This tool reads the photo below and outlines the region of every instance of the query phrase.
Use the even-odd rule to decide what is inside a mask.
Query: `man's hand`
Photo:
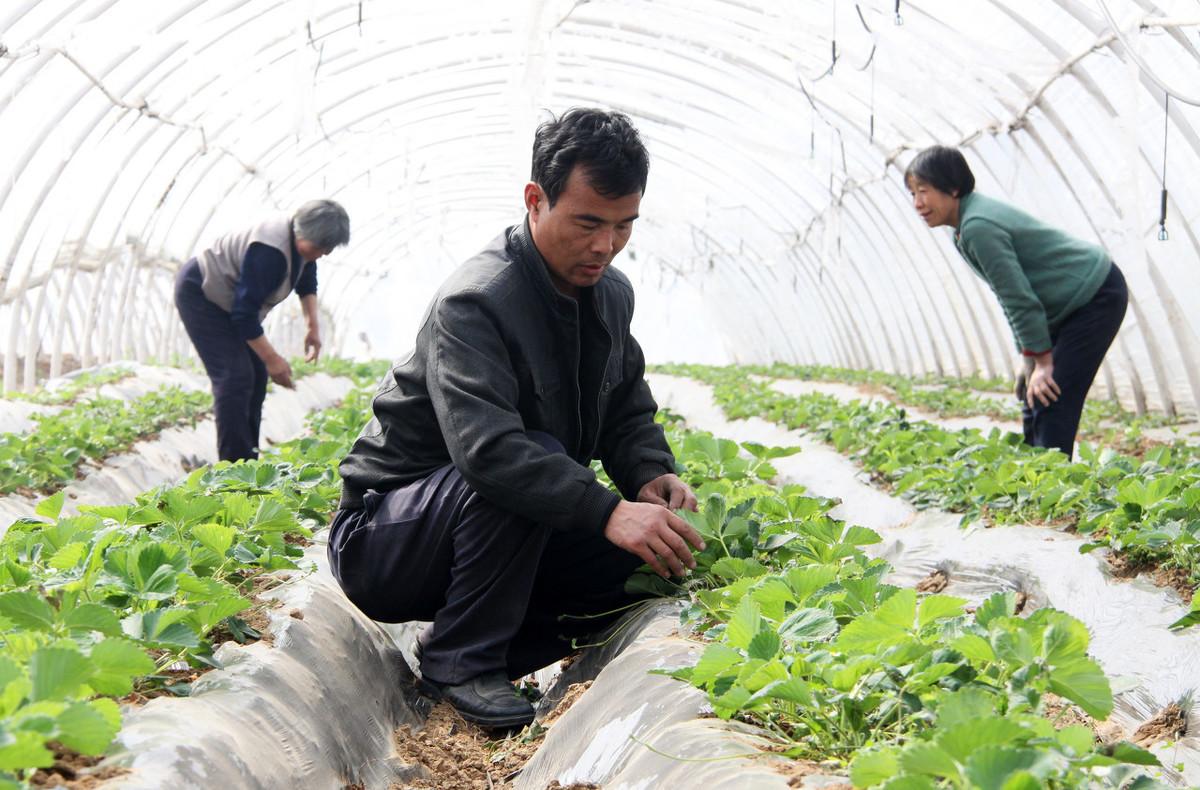
[[[322,344],[318,328],[314,326],[309,328],[304,341],[304,347],[306,352],[305,359],[308,362],[314,362],[318,359]]]
[[[1035,357],[1035,366],[1027,384],[1026,403],[1033,409],[1035,398],[1044,407],[1048,407],[1051,402],[1057,401],[1062,391],[1053,378],[1053,359],[1051,351]]]
[[[292,379],[292,371],[290,365],[284,357],[280,355],[275,355],[270,361],[266,363],[267,372],[272,381],[281,386],[290,389],[294,389],[294,385]]]
[[[674,474],[665,474],[645,484],[640,490],[637,496],[637,502],[656,504],[674,510],[685,508],[693,512],[697,512],[697,499],[690,487]]]
[[[662,505],[642,502],[630,502],[622,500],[610,516],[604,530],[605,537],[615,545],[639,557],[663,578],[684,576],[685,568],[694,569],[697,563],[688,547],[689,543],[698,550],[704,550],[705,544],[697,532],[685,521]]]

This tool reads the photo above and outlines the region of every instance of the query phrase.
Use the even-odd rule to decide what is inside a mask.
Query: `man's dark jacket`
[[[422,323],[412,355],[387,374],[373,402],[374,414],[339,467],[344,483],[342,508],[360,508],[365,490],[389,491],[419,479],[452,462],[473,489],[500,508],[553,528],[602,530],[620,497],[598,482],[588,463],[597,456],[626,499],[634,499],[643,484],[674,469],[674,461],[661,428],[654,421],[657,406],[644,379],[644,356],[629,330],[635,299],[630,281],[613,267],[577,301],[558,293],[525,225],[512,227],[449,277],[435,297]],[[542,430],[560,440],[570,457],[548,453],[525,433]],[[594,308],[597,331],[582,334],[595,340],[581,350],[580,311]],[[581,382],[590,382],[589,391],[580,392]]]

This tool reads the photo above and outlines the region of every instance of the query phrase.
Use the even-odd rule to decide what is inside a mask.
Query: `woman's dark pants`
[[[1125,278],[1114,263],[1109,274],[1091,301],[1072,313],[1052,336],[1053,378],[1061,389],[1060,398],[1046,406],[1034,399],[1035,406],[1022,405],[1025,442],[1033,446],[1058,448],[1070,458],[1072,454],[1085,399],[1106,353],[1116,336],[1127,309],[1128,293]]]
[[[248,344],[235,333],[229,314],[206,298],[201,287],[201,277],[198,263],[193,259],[180,269],[175,282],[175,302],[185,328],[211,380],[219,460],[257,459],[262,410],[268,379],[265,365]]]
[[[368,492],[362,509],[340,509],[333,521],[327,550],[332,570],[348,598],[369,617],[382,622],[433,620],[432,634],[422,648],[421,675],[442,684],[458,684],[489,671],[502,670],[515,680],[572,652],[571,638],[584,639],[614,622],[623,612],[611,612],[640,599],[624,592],[624,583],[642,561],[612,544],[600,533],[582,529],[556,531],[497,508],[471,489],[457,469],[446,465],[425,478],[385,494]],[[529,435],[554,453],[563,447],[549,435],[531,431]]]

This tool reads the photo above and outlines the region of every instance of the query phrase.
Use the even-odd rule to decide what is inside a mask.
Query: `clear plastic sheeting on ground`
[[[1115,681],[1116,708],[1111,719],[1129,737],[1140,725],[1197,690],[1196,656],[1200,654],[1200,629],[1172,632],[1167,626],[1188,611],[1176,593],[1143,580],[1123,581],[1113,579],[1100,552],[1080,554],[1081,537],[1050,529],[1024,526],[961,529],[959,516],[935,510],[916,512],[906,503],[862,483],[862,472],[849,459],[821,446],[796,431],[758,419],[728,422],[711,400],[711,387],[686,379],[656,375],[649,380],[660,405],[682,416],[689,425],[731,439],[805,448],[801,453],[774,461],[781,483],[801,483],[814,495],[840,498],[842,502],[831,514],[847,522],[870,527],[881,534],[883,543],[865,548],[869,554],[887,559],[894,569],[890,582],[911,587],[937,569],[948,573],[947,593],[978,601],[995,592],[1011,590],[1027,593],[1026,612],[1039,605],[1063,610],[1082,621],[1092,634],[1091,652]],[[1167,777],[1180,786],[1200,786],[1200,737],[1193,735],[1155,748],[1167,769]],[[1189,715],[1189,732],[1200,732],[1200,700],[1193,699]]]
[[[764,750],[769,743],[762,732],[744,724],[701,718],[711,713],[704,693],[684,683],[650,671],[694,665],[704,645],[675,636],[680,626],[677,604],[653,606],[618,623],[616,636],[608,643],[588,650],[567,670],[547,696],[555,700],[569,684],[587,679],[599,668],[591,687],[552,725],[542,746],[516,779],[515,790],[541,790],[555,781],[566,788],[575,783],[594,783],[608,790],[648,790],[652,788],[695,787],[735,790],[782,790],[791,786],[788,777],[772,768],[771,763],[786,765],[791,761]],[[804,787],[819,786],[817,777],[805,777]]]
[[[271,605],[266,640],[243,646],[231,642],[220,646],[215,655],[225,668],[207,673],[195,682],[189,698],[157,698],[138,708],[125,708],[125,721],[108,763],[129,768],[131,772],[99,785],[114,790],[157,790],[161,788],[270,790],[274,788],[338,788],[355,784],[370,790],[384,790],[421,773],[421,769],[404,764],[396,755],[392,735],[399,725],[420,725],[411,670],[389,636],[348,602],[325,567],[325,544],[316,542],[304,558],[319,567],[318,572],[297,577],[257,597]]]
[[[136,443],[130,451],[105,459],[101,466],[88,468],[81,479],[65,487],[65,513],[75,513],[78,504],[105,505],[128,502],[149,488],[179,480],[191,470],[217,461],[215,422],[206,418],[194,426],[165,429],[154,438]],[[353,383],[348,379],[317,373],[298,380],[294,391],[276,387],[267,394],[260,433],[265,446],[294,438],[304,430],[305,420],[310,413],[335,405],[350,389]],[[108,397],[132,398],[168,386],[180,386],[187,389],[208,390],[208,380],[197,374],[177,369],[146,367],[139,368],[137,377],[106,386],[101,391],[111,387],[118,390]],[[0,536],[14,519],[33,515],[40,497],[31,498],[14,494],[0,499]]]
[[[81,393],[81,397],[100,397],[129,400],[138,398],[165,387],[175,386],[187,391],[207,391],[210,385],[206,378],[193,372],[177,368],[143,365],[123,361],[90,369],[85,372],[98,372],[108,368],[121,368],[129,371],[131,375],[119,381],[108,383]],[[56,413],[66,407],[61,405],[43,404],[20,400],[0,400],[0,433],[27,433],[36,428],[37,423],[33,416]],[[53,392],[69,384],[73,378],[84,371],[77,371],[69,375],[47,380],[42,388],[47,392]]]
[[[803,484],[815,495],[838,499],[842,501],[830,514],[848,523],[879,529],[905,524],[915,516],[916,511],[909,503],[880,491],[860,479],[859,471],[847,458],[823,443],[759,418],[729,421],[712,399],[711,388],[688,379],[650,373],[647,379],[660,408],[679,414],[694,428],[710,431],[717,436],[743,442],[751,441],[767,445],[797,446],[803,449],[798,455],[772,462],[776,468],[787,467],[790,481]]]
[[[831,396],[847,402],[857,400],[866,403],[892,404],[896,402],[880,395],[874,395],[852,385],[829,382],[819,382],[783,379],[772,382],[773,388],[787,395],[798,396],[817,393]],[[966,429],[977,429],[986,434],[994,429],[1003,432],[1021,432],[1022,428],[1019,420],[1002,421],[984,416],[975,416],[956,418],[946,418],[918,408],[901,404],[908,416],[912,419],[925,421],[951,431]]]

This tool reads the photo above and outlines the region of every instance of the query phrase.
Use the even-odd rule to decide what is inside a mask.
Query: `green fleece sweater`
[[[1110,271],[1111,259],[1103,248],[1074,238],[1044,224],[1028,214],[987,196],[971,193],[961,199],[959,205],[959,225],[954,237],[957,249],[971,267],[994,291],[1012,329],[1017,347],[1024,354],[1039,354],[1051,349],[1050,335],[1057,330],[1069,315],[1092,299]]]

